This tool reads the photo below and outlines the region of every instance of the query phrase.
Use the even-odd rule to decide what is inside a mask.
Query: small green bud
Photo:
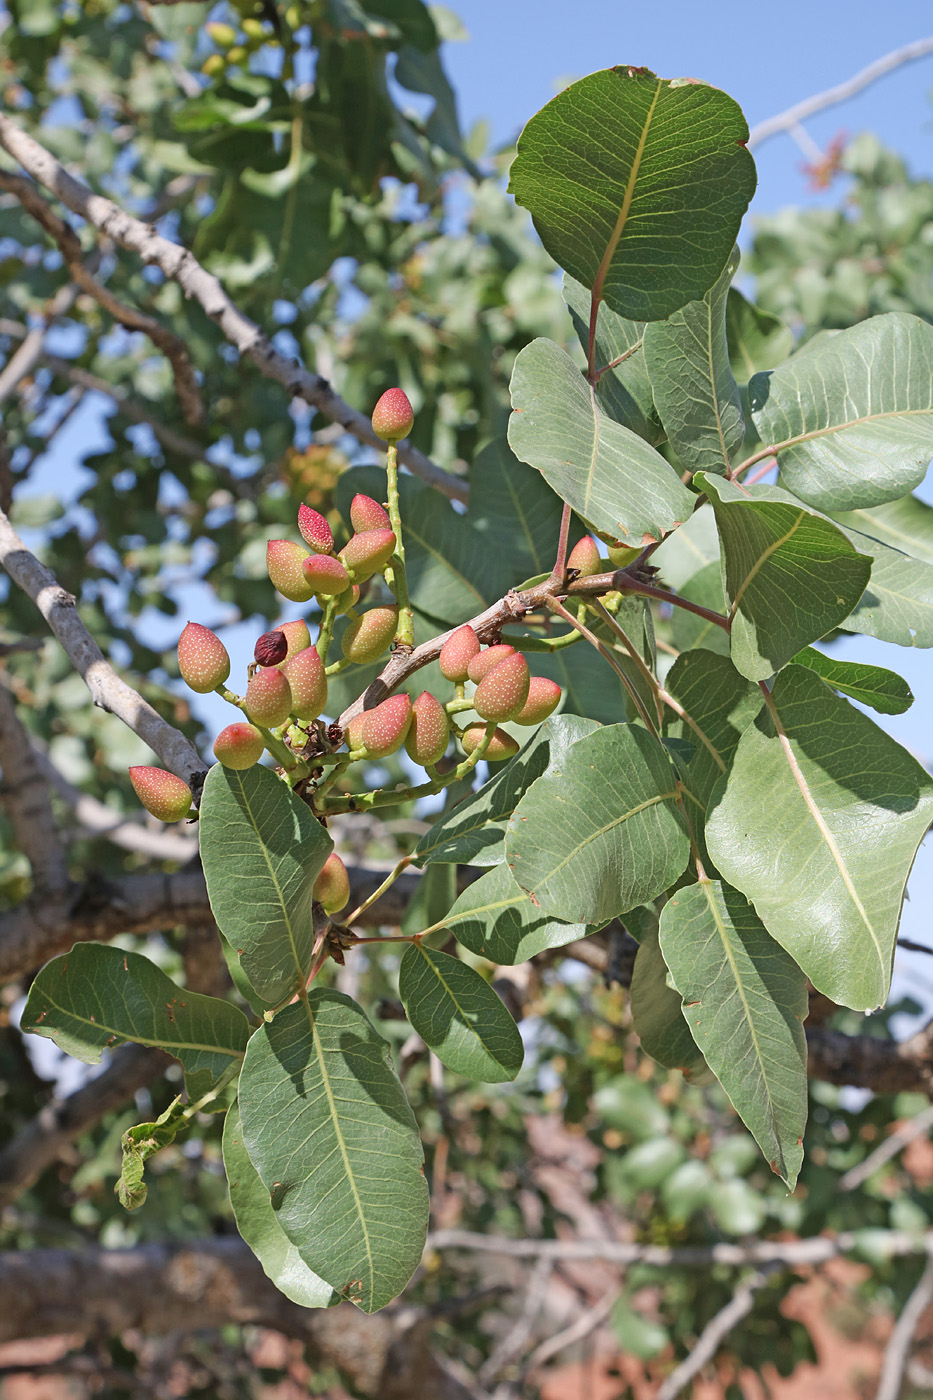
[[[292,602],[306,602],[311,600],[315,592],[305,577],[302,566],[309,557],[307,551],[292,541],[282,540],[270,540],[267,545],[267,570],[269,577],[277,591]]]
[[[450,729],[449,720],[444,707],[434,695],[424,690],[412,704],[412,720],[405,742],[406,749],[410,757],[422,767],[433,766],[444,756],[448,745]]]
[[[292,712],[293,698],[288,680],[281,670],[273,668],[264,668],[256,671],[249,681],[244,699],[246,714],[251,721],[268,729],[273,729],[283,724]]]
[[[196,693],[207,694],[225,683],[230,673],[230,660],[225,646],[211,630],[195,622],[188,622],[179,639],[177,650],[179,671],[186,684]]]
[[[398,624],[398,607],[379,607],[371,609],[357,619],[351,620],[342,635],[341,646],[344,657],[354,664],[368,664],[381,656],[393,640]]]
[[[253,725],[245,722],[238,722],[225,727],[214,741],[213,752],[223,766],[236,770],[248,769],[256,764],[262,756],[265,746],[263,736]]]
[[[527,662],[521,653],[515,652],[486,673],[477,686],[473,699],[474,710],[485,720],[508,721],[521,711],[526,702],[529,690],[530,676]]]
[[[313,891],[313,898],[322,904],[326,913],[330,915],[342,910],[350,900],[350,886],[348,874],[345,864],[336,852],[331,852],[314,884]]]
[[[220,48],[228,49],[236,43],[237,34],[235,29],[227,23],[219,22],[211,22],[205,25],[205,31],[210,39]]]
[[[391,442],[396,442],[408,435],[413,425],[413,412],[411,404],[404,391],[396,387],[385,391],[376,404],[372,417],[373,432],[382,439]]]
[[[192,796],[190,788],[180,779],[171,773],[154,766],[139,765],[129,768],[129,776],[137,796],[146,810],[163,822],[174,823],[186,818],[191,810]]]
[[[213,53],[208,55],[201,67],[202,74],[209,77],[215,77],[220,75],[225,72],[227,65],[226,57],[219,53]]]

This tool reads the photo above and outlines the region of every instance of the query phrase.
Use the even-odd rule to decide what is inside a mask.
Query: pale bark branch
[[[532,1353],[523,1369],[528,1372],[543,1364],[561,1351],[583,1340],[599,1327],[611,1311],[617,1296],[617,1291],[613,1290],[584,1312],[576,1321],[539,1345]]]
[[[753,1273],[741,1282],[730,1301],[707,1323],[691,1352],[664,1381],[657,1392],[655,1400],[675,1400],[689,1383],[715,1355],[719,1347],[728,1335],[751,1311],[754,1305],[755,1295],[768,1280],[769,1276],[780,1270],[782,1265],[774,1262]]]
[[[930,1258],[895,1327],[886,1350],[876,1400],[899,1400],[912,1342],[923,1314],[933,1301],[933,1258]]]
[[[203,409],[197,380],[183,340],[152,317],[123,303],[96,278],[85,264],[83,251],[74,230],[57,215],[40,195],[31,181],[0,169],[0,187],[15,195],[25,210],[49,235],[59,247],[72,281],[101,305],[110,315],[127,329],[144,333],[169,360],[182,413],[189,424],[196,425],[203,419]]]
[[[64,315],[71,309],[78,295],[78,288],[71,283],[60,288],[44,309],[44,325],[30,329],[23,327],[25,333],[22,342],[9,359],[0,374],[0,405],[10,396],[22,380],[30,375],[42,357],[45,334],[49,324],[59,316]],[[5,324],[0,329],[0,333],[9,334]]]
[[[837,1184],[836,1191],[845,1192],[857,1189],[884,1165],[901,1152],[910,1142],[927,1133],[933,1128],[933,1105],[930,1105],[914,1118],[894,1129],[887,1138],[860,1163],[846,1172]]]
[[[28,732],[17,714],[14,698],[4,686],[0,685],[0,768],[2,772],[0,799],[11,823],[18,849],[29,860],[35,894],[43,897],[63,891],[69,884],[66,854],[55,824],[46,781],[38,765]]]
[[[121,246],[139,255],[145,263],[158,266],[165,276],[179,284],[187,297],[195,299],[240,354],[249,357],[264,374],[341,426],[360,441],[383,450],[385,444],[373,433],[369,419],[343,402],[326,379],[307,370],[300,361],[286,357],[276,350],[265,334],[232,301],[217,278],[201,266],[188,250],[160,235],[154,226],[136,219],[71,175],[43,146],[0,113],[0,144],[33,178],[57,196],[64,205]],[[399,446],[399,459],[416,475],[454,499],[466,502],[468,491],[466,483],[441,469],[416,448]]]

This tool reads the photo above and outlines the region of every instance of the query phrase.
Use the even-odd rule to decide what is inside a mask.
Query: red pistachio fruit
[[[230,673],[230,660],[225,646],[211,630],[195,622],[188,622],[180,636],[177,649],[179,670],[184,681],[195,692],[205,694],[211,692],[226,681]]]
[[[413,411],[409,399],[402,389],[395,387],[384,392],[376,404],[372,417],[372,425],[374,433],[383,440],[395,442],[407,436],[413,425]]]
[[[266,560],[269,577],[277,591],[292,602],[307,602],[313,597],[314,591],[305,577],[302,568],[304,561],[309,557],[306,550],[292,541],[284,540],[270,540],[267,545],[267,553]]]
[[[285,661],[311,645],[310,633],[307,624],[303,619],[280,624],[276,630],[284,634],[288,646]]]
[[[282,671],[272,668],[257,670],[249,681],[244,699],[246,713],[250,721],[266,728],[276,728],[285,722],[292,710],[293,698],[288,680]]]
[[[338,558],[322,554],[313,554],[304,560],[302,566],[304,580],[312,593],[327,596],[339,595],[347,589],[350,581],[345,568]]]
[[[542,676],[533,676],[530,680],[527,699],[522,709],[512,719],[514,723],[525,726],[531,726],[542,722],[556,709],[562,694],[561,687],[554,681]]]
[[[291,692],[291,712],[300,720],[314,720],[321,714],[327,703],[327,681],[322,661],[315,647],[307,647],[288,659],[280,668],[288,682]]]
[[[178,822],[186,817],[191,809],[192,793],[188,786],[172,773],[154,766],[140,765],[129,768],[129,775],[136,794],[143,806],[154,816],[166,823]]]
[[[396,544],[396,536],[391,529],[375,529],[353,535],[338,556],[347,569],[352,570],[356,579],[362,581],[383,570],[393,555]]]
[[[521,711],[527,699],[530,681],[530,674],[527,662],[522,654],[516,652],[491,669],[478,684],[473,699],[474,710],[485,720],[508,721]]]
[[[483,757],[489,762],[498,762],[509,758],[518,752],[519,744],[503,730],[497,728],[489,746]],[[466,754],[471,755],[479,746],[484,738],[486,726],[482,724],[474,724],[466,728],[461,737],[461,744]]]
[[[333,914],[344,908],[348,903],[350,896],[350,884],[345,864],[336,852],[331,852],[314,884],[313,891],[313,898],[322,904],[326,913]]]
[[[334,544],[333,535],[330,526],[324,516],[302,503],[298,511],[298,527],[302,536],[310,547],[316,552],[327,554],[332,552]]]
[[[411,724],[404,744],[410,757],[422,767],[436,764],[447,750],[450,729],[448,717],[444,707],[434,695],[424,690],[413,703]]]
[[[586,535],[575,545],[567,560],[567,568],[576,570],[580,577],[589,577],[600,573],[604,565],[597,545],[591,536]]]
[[[355,664],[366,664],[375,660],[386,650],[393,639],[398,625],[398,607],[377,607],[369,610],[359,618],[350,621],[341,638],[341,646],[344,657]]]
[[[351,503],[349,513],[352,527],[356,532],[361,533],[377,529],[385,529],[390,528],[390,519],[386,510],[375,500],[363,494],[356,494]]]
[[[464,624],[452,633],[442,647],[438,662],[440,670],[446,679],[456,683],[463,683],[468,677],[468,669],[471,662],[480,652],[480,642],[475,632],[469,624]]]
[[[508,657],[515,654],[515,648],[508,644],[500,643],[489,647],[471,660],[468,667],[468,679],[478,685],[490,671]]]
[[[406,694],[391,696],[373,709],[364,712],[362,730],[362,745],[372,759],[384,758],[396,752],[405,741],[412,720],[412,707],[410,697]]]
[[[262,756],[265,746],[263,736],[253,725],[245,722],[237,722],[226,727],[215,739],[213,747],[214,754],[225,767],[236,770],[246,769],[255,765]]]
[[[288,651],[288,641],[284,633],[280,630],[273,630],[262,635],[256,642],[254,648],[254,659],[257,664],[264,667],[275,666],[284,660]]]

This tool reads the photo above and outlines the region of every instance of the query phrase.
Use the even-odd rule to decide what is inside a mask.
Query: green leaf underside
[[[692,301],[665,320],[649,324],[644,331],[644,356],[656,407],[667,436],[682,466],[691,471],[728,472],[733,455],[741,448],[746,433],[738,387],[732,373],[726,338],[726,299],[740,259],[735,248],[713,286],[698,300]]]
[[[200,847],[211,908],[222,933],[239,957],[244,974],[260,996],[275,1004],[305,983],[313,946],[312,892],[315,881],[334,845],[312,813],[270,769],[260,766],[237,771],[218,764],[210,769],[205,784],[199,824]]]
[[[446,918],[445,926],[464,947],[498,965],[513,965],[527,960],[546,949],[560,947],[580,939],[594,931],[593,926],[580,923],[567,923],[554,918],[535,906],[528,894],[518,886],[504,861],[469,885],[452,906]]]
[[[518,458],[536,468],[555,491],[591,526],[635,546],[659,539],[690,514],[695,498],[687,491],[673,467],[640,437],[606,416],[592,387],[567,353],[552,341],[538,338],[520,352],[513,368],[510,389],[513,412],[508,425],[509,446]]]
[[[726,307],[726,330],[733,374],[739,383],[747,383],[755,373],[775,368],[790,355],[793,347],[793,335],[790,329],[777,317],[750,302],[736,288],[730,287]]]
[[[872,636],[902,646],[933,647],[933,566],[866,535],[840,526],[856,549],[872,558],[872,572],[867,586],[856,608],[843,624],[844,630]]]
[[[503,769],[426,833],[416,848],[416,862],[421,865],[438,862],[492,866],[504,860],[503,843],[507,822],[523,792],[554,763],[563,764],[569,749],[576,741],[599,728],[597,721],[575,715],[562,714],[549,719],[539,727],[520,751]]]
[[[652,556],[651,562],[660,569],[664,582],[679,592],[696,573],[711,563],[720,564],[720,543],[714,513],[709,503],[704,503],[690,515],[681,527],[668,536]]]
[[[422,1170],[423,1154],[414,1117],[390,1060],[388,1047],[353,1000],[333,990],[312,988],[306,1002],[288,1006],[256,1031],[249,1044],[239,1083],[239,1104],[243,1136],[248,1153],[271,1198],[277,1220],[308,1266],[340,1294],[370,1313],[385,1305],[404,1288],[421,1259],[428,1217],[427,1185]]]
[[[873,508],[833,513],[833,517],[841,526],[867,535],[896,550],[933,565],[933,507],[912,495]]]
[[[684,767],[686,781],[696,800],[705,808],[713,789],[728,770],[742,735],[761,709],[760,689],[738,673],[728,658],[701,648],[682,653],[668,672],[664,687],[693,721],[692,725],[668,709],[666,731],[669,736],[689,741],[694,745],[694,755]]]
[[[622,724],[602,728],[575,744],[571,762],[538,779],[524,795],[510,818],[506,839],[506,860],[519,885],[530,893],[542,909],[567,922],[603,923],[667,889],[682,872],[689,856],[689,843],[676,802],[676,780],[665,748],[646,731],[634,725]]]
[[[913,705],[914,697],[905,679],[896,673],[875,665],[841,660],[809,647],[793,658],[793,662],[814,671],[834,689],[884,714],[901,714]]]
[[[696,649],[704,649],[729,657],[731,653],[730,634],[716,623],[684,608],[674,607],[672,611],[672,639],[675,646],[681,653]],[[691,576],[677,592],[684,600],[698,604],[723,616],[728,613],[723,588],[721,563],[717,561],[706,565]]]
[[[186,1076],[199,1075],[198,1086],[203,1093],[243,1055],[249,1035],[249,1026],[244,1014],[228,1002],[182,989],[144,955],[105,945],[78,943],[68,952],[47,963],[34,980],[22,1016],[22,1029],[52,1039],[63,1051],[88,1064],[100,1063],[102,1049],[132,1041],[164,1050],[182,1063]]]
[[[867,1011],[883,1003],[887,995],[904,888],[916,851],[933,815],[933,782],[918,762],[866,716],[837,696],[809,669],[789,665],[774,682],[773,702],[786,735],[786,746],[765,710],[741,737],[728,779],[713,795],[706,830],[708,849],[720,873],[750,900],[769,932],[795,959],[816,988],[840,1004]]]
[[[177,1096],[156,1120],[135,1125],[124,1132],[121,1141],[122,1161],[121,1174],[116,1186],[116,1191],[121,1204],[128,1211],[136,1210],[145,1203],[149,1189],[144,1179],[145,1164],[149,1157],[173,1142],[178,1132],[186,1125],[185,1108]]]
[[[769,373],[756,375],[749,384],[749,397],[756,426],[763,442],[774,446],[785,485],[805,501],[824,510],[842,511],[875,506],[901,497],[922,481],[933,453],[933,327],[914,316],[899,312],[876,316],[835,335]]]
[[[466,518],[472,528],[476,561],[485,572],[490,559],[499,556],[509,575],[508,587],[520,580],[551,571],[561,516],[561,502],[538,472],[513,456],[504,434],[485,446],[473,460],[470,472],[470,501]],[[495,601],[501,594],[490,594],[488,574],[482,584],[487,601]]]
[[[243,1138],[238,1105],[234,1104],[227,1112],[223,1133],[223,1156],[232,1208],[240,1235],[259,1260],[264,1272],[281,1292],[300,1306],[312,1308],[326,1307],[340,1300],[329,1285],[312,1271],[283,1231],[276,1217],[269,1191],[263,1184],[247,1152]]]
[[[510,173],[509,191],[529,210],[544,245],[556,262],[587,288],[596,288],[613,311],[634,320],[663,319],[688,301],[701,296],[716,278],[728,256],[756,183],[754,164],[745,146],[749,130],[738,105],[723,92],[704,85],[660,80],[646,70],[619,66],[589,75],[552,99],[523,129]]]
[[[634,1028],[644,1052],[665,1068],[678,1069],[691,1079],[706,1066],[682,1014],[682,997],[667,981],[667,967],[661,953],[658,930],[654,928],[648,931],[642,939],[635,959],[630,990],[630,1003]]]
[[[654,447],[663,441],[665,434],[656,410],[642,346],[645,322],[629,320],[618,315],[602,302],[598,310],[595,338],[595,368],[599,376],[596,386],[596,399],[607,416],[626,427]],[[588,348],[591,292],[565,273],[562,290],[580,344],[585,354]]]
[[[452,955],[414,943],[407,948],[399,968],[399,994],[412,1027],[449,1070],[468,1078],[489,1083],[513,1081],[522,1066],[523,1046],[517,1025],[496,993],[478,972]]]
[[[803,1157],[802,1139],[807,1117],[806,1047],[803,1026],[808,1007],[805,977],[790,955],[770,936],[743,895],[718,881],[705,880],[674,892],[661,914],[660,947],[683,1002],[683,1015],[698,1046],[773,1169],[793,1190]]]
[[[805,645],[821,637],[845,620],[864,592],[871,570],[871,560],[857,552],[841,530],[824,518],[787,499],[787,493],[774,488],[755,488],[751,498],[731,483],[703,473],[696,482],[711,498],[722,542],[724,585],[732,612],[731,655],[736,668],[751,680],[762,681],[777,671]]]

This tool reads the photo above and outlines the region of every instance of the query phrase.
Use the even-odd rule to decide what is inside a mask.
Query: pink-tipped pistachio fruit
[[[561,687],[554,681],[542,676],[532,676],[529,685],[528,696],[522,709],[512,719],[514,723],[525,726],[532,726],[540,723],[551,715],[557,707],[562,694]]]
[[[267,545],[267,572],[276,590],[286,598],[294,602],[308,602],[314,595],[314,590],[305,577],[302,566],[308,556],[307,551],[292,541],[284,540],[270,540]]]
[[[249,681],[244,699],[246,714],[251,722],[270,729],[283,725],[292,711],[293,699],[288,679],[281,670],[264,668],[256,671]]]
[[[591,536],[585,535],[574,547],[567,560],[567,567],[576,571],[580,577],[589,577],[602,572],[603,562],[597,545]]]
[[[390,529],[390,519],[387,512],[382,505],[373,499],[363,494],[356,494],[352,500],[349,512],[351,524],[354,530],[359,533],[363,533],[376,529]]]
[[[483,758],[490,762],[497,762],[506,760],[518,752],[519,744],[503,730],[497,728]],[[466,755],[472,755],[480,745],[485,735],[486,726],[482,724],[475,724],[467,727],[461,737],[461,743]]]
[[[292,699],[292,713],[299,719],[307,721],[317,719],[327,704],[327,680],[323,663],[315,647],[307,647],[288,659],[281,667],[290,687]]]
[[[475,632],[469,624],[464,624],[452,633],[442,647],[438,662],[441,672],[447,680],[457,683],[467,681],[469,664],[480,653],[481,645]]]
[[[515,717],[524,707],[529,692],[530,674],[527,662],[521,653],[516,652],[488,671],[477,686],[473,699],[474,710],[487,721],[505,722]]]
[[[377,759],[386,757],[396,752],[405,741],[412,719],[412,706],[410,698],[407,694],[391,696],[373,709],[364,712],[361,737],[363,746],[371,758]]]
[[[366,712],[362,712],[350,720],[346,728],[344,738],[349,750],[353,751],[361,749],[363,745],[362,732]]]
[[[257,664],[264,667],[276,666],[286,658],[288,650],[288,639],[281,630],[273,630],[262,635],[256,642],[254,648],[254,659]]]
[[[298,526],[300,533],[312,550],[319,553],[328,554],[333,551],[334,543],[333,535],[329,524],[323,515],[302,503],[298,511]]]
[[[236,770],[246,769],[255,765],[262,756],[265,746],[263,736],[252,724],[245,722],[237,722],[226,727],[215,739],[213,749],[215,755],[224,767]]]
[[[129,768],[129,775],[136,794],[144,808],[161,821],[171,823],[183,820],[191,810],[192,794],[190,788],[180,779],[171,773],[154,766],[140,765]]]
[[[277,630],[285,635],[288,647],[285,662],[293,656],[311,645],[311,638],[307,623],[302,619],[280,624]]]
[[[302,566],[303,578],[313,594],[328,596],[341,595],[349,586],[350,581],[345,568],[338,558],[322,554],[313,554],[304,560]]]
[[[179,639],[177,651],[180,674],[188,686],[197,693],[207,694],[226,682],[230,672],[230,660],[225,646],[211,630],[197,623],[188,622]]]
[[[365,664],[377,660],[389,646],[395,635],[398,624],[398,607],[377,607],[369,610],[359,618],[351,620],[342,635],[341,646],[344,657],[354,664]]]
[[[471,660],[468,667],[468,677],[470,681],[477,685],[482,681],[489,672],[510,656],[516,655],[515,648],[508,644],[500,643],[489,647]]]
[[[353,535],[339,554],[339,559],[348,570],[352,570],[355,578],[359,581],[363,581],[382,571],[389,562],[395,550],[396,536],[391,529],[375,529]]]
[[[326,913],[330,915],[342,910],[349,902],[350,894],[350,884],[345,864],[336,852],[331,852],[314,884],[313,891],[313,898],[322,904]]]
[[[422,767],[434,765],[444,756],[448,745],[450,726],[445,708],[435,696],[427,691],[423,691],[412,704],[412,720],[405,742],[406,749],[410,757]]]
[[[395,387],[384,392],[375,406],[372,417],[373,432],[384,441],[396,442],[408,435],[413,425],[413,412],[411,404],[407,396],[401,388]]]

